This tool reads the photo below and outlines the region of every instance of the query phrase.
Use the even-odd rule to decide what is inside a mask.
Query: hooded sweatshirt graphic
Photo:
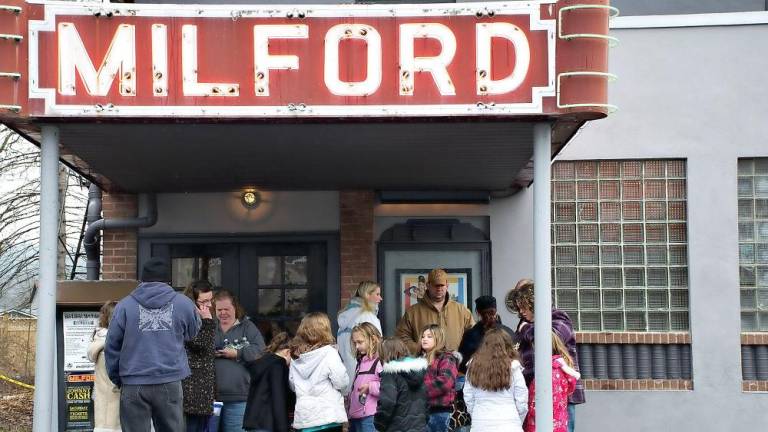
[[[293,427],[297,429],[302,429],[336,423],[343,423],[347,421],[343,397],[340,391],[348,385],[349,377],[338,353],[334,347],[328,345],[300,355],[296,360],[291,362],[289,374],[289,383],[291,388],[296,394],[296,404]]]
[[[105,349],[105,358],[109,378],[117,385],[127,384],[131,385],[160,384],[177,381],[187,377],[190,373],[184,342],[193,338],[199,330],[201,321],[191,300],[173,290],[169,285],[159,282],[146,282],[140,284],[133,292],[118,303],[113,313],[113,318],[110,324]]]

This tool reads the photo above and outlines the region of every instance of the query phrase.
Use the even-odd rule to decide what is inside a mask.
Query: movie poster
[[[92,397],[94,382],[94,375],[91,373],[66,373],[64,396],[65,402],[65,431],[79,431],[92,430],[94,426]]]

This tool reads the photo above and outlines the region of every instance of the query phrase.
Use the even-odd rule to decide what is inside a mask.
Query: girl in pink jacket
[[[375,432],[373,419],[377,409],[380,381],[380,375],[382,368],[378,353],[381,342],[381,335],[376,327],[370,323],[364,322],[354,327],[351,332],[352,347],[358,360],[349,397],[349,432]]]
[[[580,377],[580,373],[575,370],[573,362],[566,346],[556,333],[552,331],[552,374],[553,418],[553,432],[566,432],[568,424],[568,398],[575,390],[577,381]],[[533,381],[529,387],[528,412],[524,425],[524,432],[536,432],[535,415],[535,381]]]

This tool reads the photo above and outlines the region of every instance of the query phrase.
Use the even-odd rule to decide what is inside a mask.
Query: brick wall
[[[742,391],[747,392],[768,392],[768,381],[742,381]]]
[[[768,345],[768,332],[764,332],[760,333],[756,332],[746,332],[741,334],[741,345]]]
[[[660,345],[690,345],[692,340],[689,332],[664,333],[651,332],[576,332],[576,340],[578,344],[591,345]],[[634,390],[643,391],[651,390],[674,391],[688,391],[693,390],[693,380],[684,378],[674,379],[606,379],[589,378],[581,380],[586,390],[615,390],[630,391]],[[680,363],[679,367],[684,366]]]
[[[765,363],[755,358],[759,349],[768,344],[768,332],[745,332],[741,334],[741,343],[742,379],[742,390],[745,392],[768,392],[768,380],[764,380],[764,373]],[[746,365],[750,356],[752,372],[748,374]]]
[[[693,380],[673,379],[660,380],[652,379],[588,379],[583,381],[584,388],[587,390],[621,390],[625,391],[640,390],[664,390],[671,391],[675,390],[682,391],[688,391],[693,390]]]
[[[341,262],[341,305],[345,306],[360,281],[365,280],[375,280],[374,240],[373,236],[374,220],[374,209],[375,195],[373,191],[342,191],[340,195],[340,240]]]
[[[684,332],[667,333],[649,332],[576,332],[576,343],[583,343],[608,344],[690,344],[691,340],[690,333]]]
[[[119,229],[117,230],[105,230],[102,234],[102,254],[101,279],[112,279],[133,280],[137,279],[137,229]],[[130,194],[110,194],[104,193],[102,207],[104,218],[132,218],[137,216],[138,208],[137,196]]]

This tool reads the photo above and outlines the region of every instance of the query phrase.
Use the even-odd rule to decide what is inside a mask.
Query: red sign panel
[[[28,96],[21,111],[31,117],[312,117],[526,115],[559,114],[561,106],[557,92],[561,40],[558,35],[559,4],[554,0],[538,0],[526,2],[429,5],[307,5],[238,7],[234,6],[99,4],[57,2],[28,5],[28,38],[23,43],[29,46]],[[606,57],[599,43],[595,54],[588,52],[585,58]],[[584,56],[584,46],[573,45],[572,50]]]

